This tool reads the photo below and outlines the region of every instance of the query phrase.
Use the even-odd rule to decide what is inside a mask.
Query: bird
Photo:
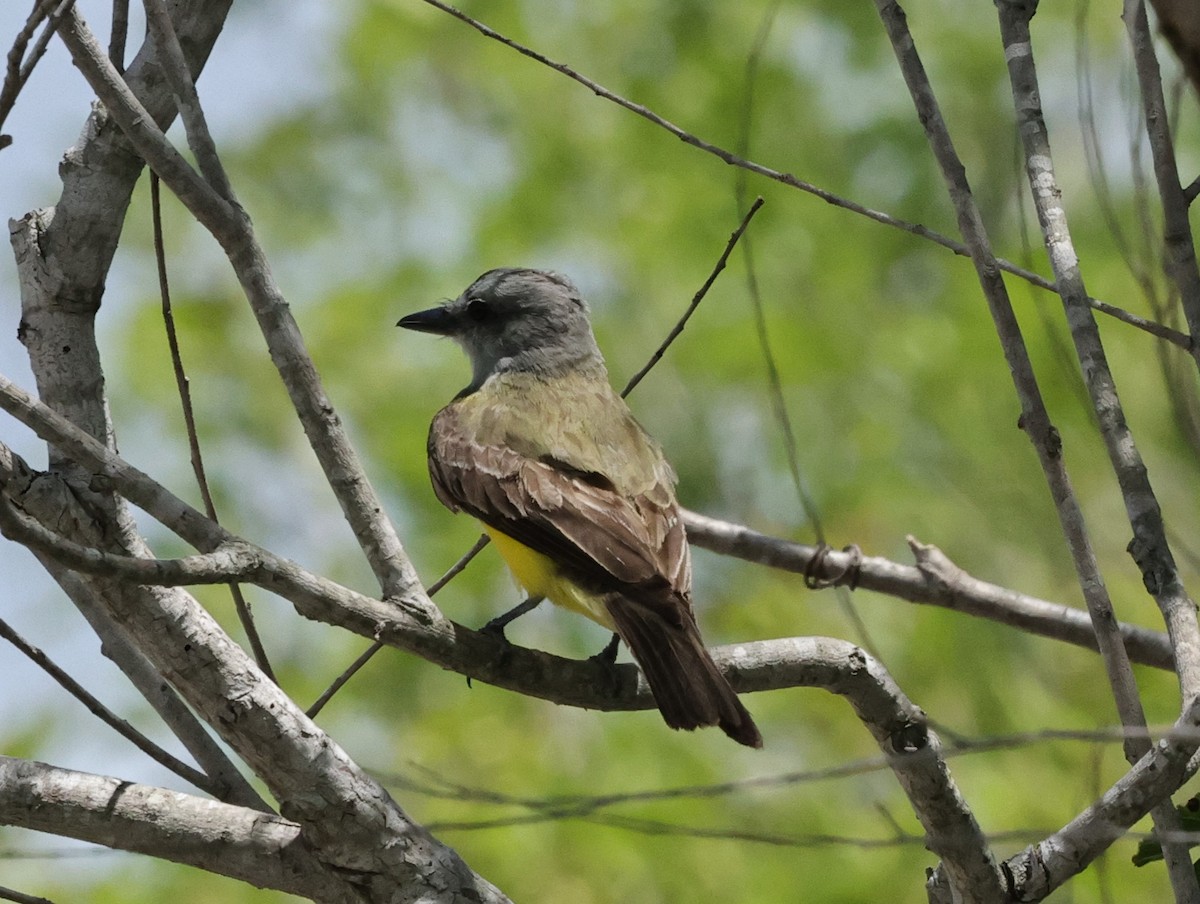
[[[398,327],[453,339],[464,349],[471,363],[471,382],[432,418],[427,444],[429,472],[437,499],[453,512],[465,512],[479,521],[530,600],[513,612],[524,611],[545,599],[583,615],[615,633],[638,663],[667,726],[687,730],[716,725],[740,745],[762,747],[760,730],[706,649],[693,612],[691,556],[675,491],[676,475],[659,445],[636,420],[623,399],[613,389],[591,326],[587,303],[571,280],[556,271],[508,267],[485,271],[457,298],[399,319]]]

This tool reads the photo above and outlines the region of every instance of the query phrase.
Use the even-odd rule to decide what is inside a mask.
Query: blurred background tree
[[[642,364],[700,286],[753,193],[767,199],[744,244],[671,351],[629,400],[678,469],[686,507],[807,543],[814,539],[773,407],[750,283],[756,285],[803,477],[830,542],[908,562],[907,534],[938,545],[975,577],[1079,607],[1073,571],[970,263],[931,243],[727,166],[422,2],[352,0],[320,13],[282,2],[256,14],[238,4],[198,89],[206,105],[239,111],[216,137],[236,190],[253,219],[331,395],[360,449],[422,577],[433,581],[476,539],[474,524],[439,507],[424,473],[428,419],[467,379],[459,350],[391,330],[398,316],[456,294],[484,269],[512,264],[566,271],[591,301],[598,338],[618,386]],[[318,720],[361,763],[384,777],[403,806],[516,901],[924,901],[923,871],[937,862],[888,770],[812,782],[793,776],[874,757],[878,749],[843,702],[817,690],[785,690],[746,698],[767,739],[763,753],[738,750],[717,732],[675,735],[652,713],[579,712],[478,684],[386,649],[337,696]],[[463,4],[465,11],[710,141],[870,207],[954,235],[954,218],[874,9],[832,1]],[[852,601],[866,634],[830,591],[806,591],[800,578],[697,551],[697,613],[710,643],[824,633],[868,645],[949,740],[1104,727],[1117,722],[1096,655],[962,615],[858,591]],[[308,451],[238,286],[216,245],[182,208],[167,202],[167,251],[179,327],[216,504],[228,528],[354,587],[372,580]],[[1167,298],[1131,66],[1117,4],[1046,5],[1032,23],[1056,161],[1091,293],[1139,314],[1161,318]],[[993,5],[911,0],[910,21],[999,254],[1049,276],[1029,203]],[[156,297],[146,191],[138,189],[101,317],[107,376],[122,452],[181,492],[190,485],[186,444]],[[1010,286],[1120,618],[1155,628],[1162,622],[1125,550],[1128,526],[1054,295],[1012,280]],[[955,777],[1001,857],[1064,823],[1126,769],[1112,738],[1092,742],[1039,740],[952,760]],[[1194,372],[1177,367],[1187,357],[1122,324],[1104,321],[1106,346],[1189,582],[1198,567]],[[121,854],[95,858],[55,843],[52,873],[28,835],[3,829],[6,884],[60,901],[276,901],[288,896]],[[299,619],[289,605],[249,590],[282,687],[306,706],[364,646],[362,639]],[[63,727],[62,693],[34,674],[29,703],[0,725],[4,753],[62,763],[106,729]],[[99,658],[55,593],[5,580],[5,615],[54,655]],[[1161,900],[1171,892],[1160,864],[1135,870],[1132,838],[1050,900]],[[454,620],[476,626],[519,600],[494,551],[486,551],[437,601]],[[523,645],[584,658],[606,640],[596,627],[548,608],[525,617],[509,634]],[[236,85],[269,70],[295,27],[305,88],[241,107]],[[727,792],[628,802],[568,817],[521,802],[730,783]],[[1195,97],[1177,88],[1174,126],[1184,174],[1200,166]],[[1179,713],[1173,675],[1138,671],[1150,721],[1168,723]],[[157,768],[114,748],[107,773],[170,785]],[[36,75],[46,85],[77,78],[57,46]],[[212,587],[197,594],[236,633],[228,596]],[[148,525],[160,555],[183,553],[177,541]],[[18,310],[12,288],[3,302],[11,335]]]

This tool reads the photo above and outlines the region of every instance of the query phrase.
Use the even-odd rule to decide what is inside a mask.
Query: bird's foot
[[[492,619],[479,629],[480,633],[495,638],[503,645],[498,656],[498,663],[502,664],[508,653],[511,642],[506,636],[505,629],[515,619],[537,607],[541,601],[542,597],[530,597],[511,609]],[[467,683],[470,688],[471,680],[468,676]]]
[[[615,632],[606,646],[600,651],[590,657],[588,661],[597,663],[604,668],[608,681],[610,693],[615,696],[620,692],[619,674],[616,668],[616,659],[621,638]]]
[[[602,650],[590,657],[591,660],[610,666],[615,664],[616,659],[620,643],[620,636],[614,632],[610,640]]]
[[[532,610],[540,604],[542,597],[529,597],[521,603],[489,621],[480,629],[481,633],[488,634],[508,642],[504,632],[505,627],[519,617]]]

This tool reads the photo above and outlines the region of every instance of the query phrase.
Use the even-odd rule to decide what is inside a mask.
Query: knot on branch
[[[1133,536],[1126,549],[1141,572],[1144,586],[1148,593],[1157,597],[1168,584],[1175,580],[1175,569],[1169,555],[1156,539],[1138,532]]]
[[[1018,418],[1017,424],[1018,428],[1028,433],[1030,439],[1038,449],[1042,449],[1049,459],[1056,460],[1061,457],[1063,445],[1062,437],[1057,428],[1042,416],[1034,417],[1036,422],[1032,424],[1024,411]]]
[[[927,723],[914,721],[906,723],[890,735],[890,743],[893,751],[898,754],[909,754],[916,753],[927,748],[930,742]]]
[[[1027,20],[1030,20],[1035,14],[1038,6],[1039,0],[994,0],[996,6],[1002,11],[1006,8],[1016,12]]]

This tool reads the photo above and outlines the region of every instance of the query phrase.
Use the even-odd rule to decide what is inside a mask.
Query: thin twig
[[[42,0],[36,2],[7,56],[6,74],[0,93],[0,128],[14,106],[20,92],[28,80],[34,68],[43,56],[64,12],[73,4],[73,0]],[[25,52],[31,39],[43,21],[47,21],[45,27],[27,57]],[[12,143],[12,136],[0,135],[0,150]]]
[[[826,202],[877,222],[934,242],[961,256],[971,256],[966,245],[919,224],[909,222],[849,200],[796,177],[744,158],[688,132],[646,107],[624,98],[590,78],[506,36],[441,0],[423,0],[429,4],[460,20],[485,36],[579,83],[596,95],[638,115],[669,132],[681,141],[729,164],[815,196]],[[1157,337],[1191,350],[1191,339],[1186,335],[1096,299],[1089,299],[1088,303],[1097,310]],[[1054,291],[1054,285],[1043,277],[1001,258],[995,258],[996,266],[1043,289]]]
[[[55,904],[50,900],[43,897],[30,895],[5,887],[0,887],[0,899],[16,902],[16,904]]]
[[[682,332],[690,318],[726,265],[730,254],[745,231],[753,217],[764,204],[763,197],[757,197],[729,238],[723,251],[704,283],[694,296],[688,307],[672,329],[644,366],[632,376],[620,393],[622,398],[626,398],[663,356],[668,348]]]
[[[0,637],[7,641],[45,672],[70,694],[82,703],[91,713],[132,743],[140,750],[159,764],[197,787],[214,794],[216,790],[210,777],[175,757],[160,747],[109,709],[56,664],[40,649],[29,643],[4,620],[0,618]]]
[[[189,381],[184,367],[174,319],[166,263],[161,214],[160,180],[152,170],[150,178],[153,238],[159,281],[163,320],[189,445],[191,465],[208,517],[215,522],[219,520],[205,471],[195,419]],[[255,623],[251,608],[238,583],[230,583],[228,587],[234,602],[236,611],[258,666],[271,681],[277,681]]]
[[[383,642],[376,640],[343,671],[306,711],[308,718],[314,718],[343,686],[382,649],[386,646]],[[490,538],[484,533],[476,542],[453,566],[427,589],[426,594],[431,598],[451,580],[464,570],[469,563],[489,544]]]
[[[1164,240],[1168,273],[1178,289],[1180,301],[1192,335],[1200,335],[1200,273],[1188,211],[1188,202],[1181,184],[1162,85],[1161,75],[1150,32],[1144,2],[1140,0],[1124,0],[1123,17],[1132,48],[1145,117],[1145,122],[1164,219]],[[1200,347],[1191,350],[1200,367]]]
[[[123,73],[125,68],[124,62],[129,21],[129,0],[113,0],[113,9],[108,54],[114,66],[119,72]]]
[[[226,201],[234,201],[233,191],[218,154],[196,91],[195,84],[164,0],[144,0],[148,28],[154,39],[155,46],[164,64],[164,70],[177,100],[188,143],[195,156],[200,171],[216,193]]]
[[[1184,190],[1184,196],[1189,205],[1200,195],[1200,176],[1197,176]]]
[[[748,293],[751,303],[760,350],[767,373],[768,391],[776,422],[782,434],[785,456],[794,488],[818,545],[828,545],[820,510],[803,477],[795,434],[784,397],[782,381],[771,344],[764,304],[761,295],[751,240],[748,236],[741,244]],[[753,124],[755,86],[760,58],[781,3],[776,1],[764,14],[747,59],[738,151],[739,156],[748,157]],[[878,648],[847,587],[839,584],[834,591],[839,607],[851,625],[860,644],[873,655],[878,655]],[[744,207],[748,187],[746,170],[737,167],[734,183],[735,200],[739,209]]]
[[[542,813],[581,816],[620,806],[680,800],[708,800],[736,795],[771,794],[779,789],[858,778],[890,769],[890,756],[872,756],[822,768],[791,771],[736,780],[695,785],[684,785],[635,791],[594,794],[562,794],[546,797],[531,797],[506,793],[490,788],[464,784],[450,779],[437,770],[417,762],[410,763],[410,768],[420,773],[423,781],[402,773],[379,773],[379,778],[389,785],[436,799],[525,809]],[[943,754],[947,760],[1068,742],[1095,745],[1120,744],[1127,734],[1118,725],[1090,730],[1050,729],[968,739],[944,746]],[[1158,733],[1182,733],[1176,726],[1166,725],[1158,729]]]

